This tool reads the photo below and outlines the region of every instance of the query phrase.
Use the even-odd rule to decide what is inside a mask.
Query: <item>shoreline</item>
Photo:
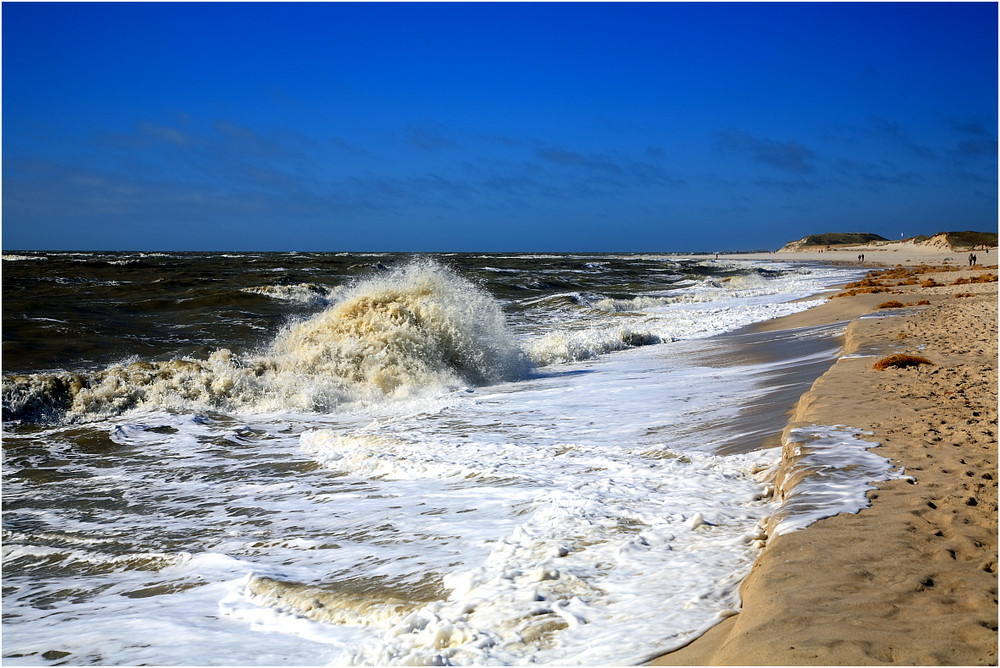
[[[995,273],[996,254],[979,252],[980,264],[990,269],[970,269],[939,261],[945,272],[921,271],[911,285],[891,286],[891,292],[837,297],[807,311],[759,325],[760,331],[779,331],[848,321],[842,353],[800,398],[782,434],[783,458],[776,481],[779,491],[793,488],[784,478],[801,477],[792,430],[817,425],[845,425],[868,434],[876,455],[890,459],[908,478],[879,483],[867,495],[871,505],[855,514],[842,514],[817,521],[804,529],[771,537],[741,587],[742,609],[687,645],[650,661],[654,665],[843,665],[901,663],[967,665],[997,664],[997,282],[952,285],[956,279]],[[934,363],[916,368],[873,370],[874,361],[897,352],[918,353]],[[727,259],[831,261],[830,255],[782,253],[755,257],[726,255]],[[894,299],[906,303],[930,302],[897,309],[878,309],[879,304]],[[934,261],[908,258],[910,267]],[[875,258],[865,257],[869,266],[882,264]]]

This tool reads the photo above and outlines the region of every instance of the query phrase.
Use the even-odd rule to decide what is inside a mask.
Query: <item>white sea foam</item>
[[[727,300],[704,298],[685,304],[674,298],[662,302],[652,301],[646,305],[647,310],[626,319],[622,318],[576,329],[563,329],[523,342],[534,364],[545,365],[588,359],[611,352],[644,345],[706,337],[734,330],[750,324],[779,317],[804,310],[819,304],[822,300],[809,300],[792,303],[776,303]]]
[[[328,304],[335,300],[337,293],[341,290],[341,286],[328,287],[310,283],[301,283],[293,285],[270,285],[245,288],[241,291],[251,294],[257,294],[280,300],[296,302],[306,304],[318,304],[323,305]]]
[[[250,604],[276,608],[268,628],[281,628],[282,615],[294,614],[320,624],[344,624],[369,628],[360,643],[345,648],[341,660],[357,663],[521,663],[525,661],[587,663],[638,661],[658,650],[621,639],[620,628],[629,627],[636,637],[660,638],[664,622],[697,631],[738,607],[737,584],[761,544],[761,524],[771,511],[762,477],[777,462],[777,449],[723,457],[698,451],[700,435],[673,433],[674,448],[648,435],[651,427],[724,414],[736,405],[710,405],[713,384],[753,393],[753,382],[731,369],[662,368],[663,361],[648,347],[624,357],[598,375],[558,374],[498,388],[493,393],[460,393],[435,406],[420,402],[401,414],[400,405],[362,426],[310,429],[300,436],[302,450],[348,482],[376,479],[387,497],[380,512],[368,497],[340,493],[330,500],[369,517],[369,524],[390,523],[397,541],[416,540],[413,550],[428,567],[435,554],[462,561],[458,567],[441,564],[443,597],[420,605],[380,606],[377,598],[351,598],[350,613],[331,613],[314,602],[341,600],[335,589],[291,583],[287,575],[261,587],[249,579],[225,604],[236,616],[246,615]],[[387,553],[373,552],[381,573],[395,572]],[[707,378],[702,394],[692,394],[694,378]],[[656,621],[646,618],[648,610],[659,610]],[[383,540],[366,536],[368,546]]]
[[[855,513],[871,505],[866,493],[875,488],[875,483],[905,476],[891,461],[870,450],[880,444],[864,439],[872,433],[840,425],[836,426],[812,425],[791,430],[787,440],[793,449],[791,467],[780,492],[782,499],[781,510],[774,516],[771,531],[775,536],[802,529],[820,519],[843,513]]]
[[[353,662],[358,663],[631,663],[676,646],[739,607],[738,585],[760,546],[761,525],[773,511],[763,478],[780,456],[776,449],[731,456],[713,456],[711,436],[693,426],[723,421],[759,391],[755,380],[764,369],[695,367],[653,345],[522,381],[310,417],[287,413],[257,417],[245,423],[179,414],[134,414],[109,426],[118,464],[80,481],[89,497],[118,498],[142,514],[115,512],[114,519],[51,517],[48,523],[74,535],[101,535],[99,544],[68,544],[73,559],[103,573],[88,575],[87,594],[74,595],[4,639],[11,652],[70,651],[75,659],[109,663],[197,663],[210,653],[240,664]],[[145,536],[150,540],[160,524],[181,536],[211,526],[215,534],[174,550],[149,551],[164,560],[134,569],[127,552],[116,562],[115,544]],[[58,538],[4,536],[10,550],[45,547],[62,552],[21,558],[67,558]],[[145,619],[163,632],[183,633],[199,624],[197,640],[152,650]],[[41,593],[36,587],[4,602],[19,609]],[[322,467],[280,468],[290,456]]]
[[[539,300],[551,300],[567,297],[591,310],[587,312],[571,312],[562,307],[558,312],[563,321],[558,329],[525,339],[523,346],[535,364],[548,365],[583,360],[632,347],[700,338],[735,330],[750,324],[788,315],[821,304],[824,300],[807,298],[844,279],[844,273],[820,267],[804,269],[776,263],[768,265],[768,274],[737,275],[723,280],[690,280],[675,285],[673,290],[626,299],[614,299],[598,295],[582,295],[575,293],[547,296]],[[723,268],[744,270],[754,265],[734,261],[722,264]]]
[[[626,641],[623,648],[619,628],[630,627],[630,634],[655,636],[657,629],[645,622],[646,611],[670,609],[672,623],[683,625],[706,615],[710,619],[738,607],[737,576],[725,584],[710,584],[714,578],[729,579],[702,561],[708,552],[743,571],[755,553],[746,546],[761,537],[760,507],[753,504],[761,495],[747,476],[744,497],[726,492],[714,508],[684,513],[681,506],[660,507],[653,492],[658,484],[673,486],[678,497],[685,469],[697,470],[703,481],[731,490],[742,475],[740,462],[696,457],[664,459],[646,467],[642,479],[620,476],[621,470],[608,471],[608,478],[542,493],[532,501],[533,511],[507,535],[493,542],[481,566],[447,575],[443,583],[452,591],[446,600],[427,605],[400,618],[390,628],[347,656],[351,662],[364,664],[451,663],[460,664],[521,663],[528,654],[534,661],[588,664],[642,660],[649,653]]]

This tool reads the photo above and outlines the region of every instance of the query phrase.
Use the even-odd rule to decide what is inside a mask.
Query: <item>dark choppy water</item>
[[[207,354],[221,346],[243,353],[268,342],[282,325],[323,309],[343,286],[414,260],[411,254],[254,253],[8,253],[3,268],[3,359],[5,373],[43,369],[94,368],[133,356],[154,359]],[[507,310],[515,327],[527,328],[534,317],[580,306],[587,298],[628,300],[643,295],[657,295],[688,280],[746,275],[747,269],[625,256],[447,255],[420,255],[454,269],[463,276],[487,289]]]

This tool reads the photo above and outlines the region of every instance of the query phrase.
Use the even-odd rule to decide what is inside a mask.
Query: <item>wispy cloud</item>
[[[760,177],[754,181],[754,185],[759,187],[785,191],[790,193],[817,189],[820,186],[814,181],[803,178],[795,179],[781,179],[764,177]]]
[[[964,120],[951,120],[949,123],[953,129],[963,134],[981,137],[992,137],[993,133],[982,121],[975,119],[968,119]]]
[[[519,148],[525,145],[525,140],[516,138],[503,134],[491,134],[483,137],[486,141],[492,142],[509,148]]]
[[[951,120],[949,125],[963,137],[957,142],[957,152],[960,158],[977,158],[990,156],[996,159],[998,152],[998,143],[994,131],[983,122],[977,119],[968,119],[964,120]]]
[[[579,167],[601,170],[614,173],[622,173],[622,167],[605,156],[597,155],[585,155],[576,151],[557,148],[541,148],[536,151],[536,155],[543,160],[562,166]]]
[[[850,159],[841,159],[834,164],[834,171],[840,175],[849,179],[851,183],[871,192],[882,192],[892,186],[908,186],[917,185],[926,181],[922,175],[912,170],[900,170],[892,163],[878,164],[867,162],[860,162]]]
[[[176,128],[155,123],[145,121],[137,124],[137,129],[140,134],[149,138],[166,142],[181,146],[185,146],[190,145],[193,141],[192,136]]]
[[[997,156],[998,150],[998,142],[994,139],[984,139],[979,139],[960,141],[957,148],[960,154],[965,157]]]
[[[731,130],[716,133],[719,146],[728,151],[750,155],[757,161],[779,170],[800,174],[813,172],[815,168],[813,163],[815,152],[793,141],[784,142],[767,139],[761,139],[739,131]]]
[[[912,139],[909,132],[899,123],[880,117],[871,117],[868,126],[869,134],[889,144],[901,147],[918,157],[929,159],[935,158],[935,152],[927,146]]]
[[[225,120],[215,120],[212,124],[212,133],[206,137],[210,149],[218,154],[244,159],[301,161],[306,159],[306,153],[317,146],[316,141],[298,133],[285,130],[264,132]]]
[[[666,166],[626,155],[606,152],[592,152],[584,153],[576,150],[549,146],[542,146],[535,149],[535,157],[541,159],[543,164],[555,165],[576,170],[578,178],[585,178],[591,183],[623,189],[653,185],[683,185],[684,181],[669,170]],[[653,151],[658,162],[663,155]]]
[[[433,121],[428,121],[421,124],[404,128],[409,143],[414,147],[423,151],[432,152],[447,150],[452,150],[460,148],[458,142],[449,137],[449,131],[440,123]]]
[[[29,220],[114,220],[145,221],[157,225],[183,220],[221,220],[266,214],[272,216],[293,214],[305,207],[310,214],[337,209],[338,200],[323,191],[313,156],[321,153],[320,144],[290,131],[260,131],[225,120],[202,122],[179,116],[174,124],[140,120],[127,132],[101,133],[83,138],[78,145],[86,149],[86,155],[100,158],[81,160],[72,156],[32,160],[4,159],[4,212]]]

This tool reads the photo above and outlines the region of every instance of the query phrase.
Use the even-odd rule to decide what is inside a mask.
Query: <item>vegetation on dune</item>
[[[826,248],[871,245],[890,248],[897,244],[913,244],[957,251],[970,250],[985,247],[996,247],[998,243],[998,233],[992,232],[957,231],[953,232],[941,232],[931,236],[920,235],[906,239],[890,240],[873,233],[827,233],[810,235],[798,240],[789,242],[782,247],[781,251],[821,250]]]
[[[879,241],[884,242],[888,240],[879,235],[871,233],[826,233],[815,235],[809,235],[802,240],[804,246],[822,246],[841,245],[864,244]]]
[[[985,232],[963,231],[961,232],[947,232],[943,233],[948,243],[953,249],[966,248],[972,248],[980,246],[994,247],[998,245],[998,233],[994,232]]]

